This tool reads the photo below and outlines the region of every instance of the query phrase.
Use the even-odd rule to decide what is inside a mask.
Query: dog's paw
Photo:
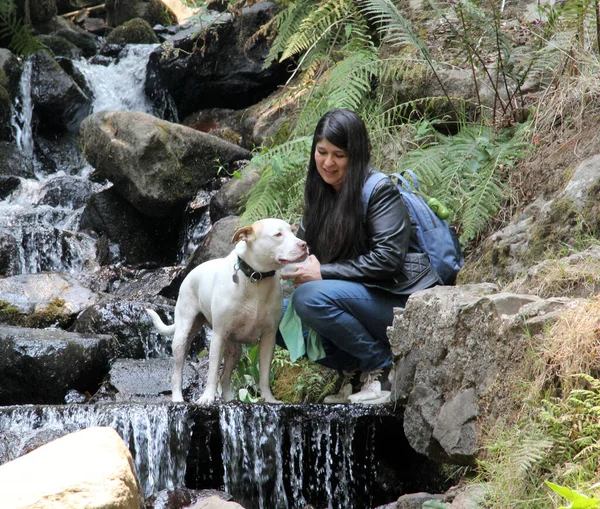
[[[203,393],[201,397],[196,400],[196,404],[203,406],[207,406],[212,405],[215,401],[215,394],[211,393],[205,393],[207,392]]]

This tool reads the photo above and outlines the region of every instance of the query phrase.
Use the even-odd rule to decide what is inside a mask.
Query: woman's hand
[[[296,288],[303,283],[310,281],[322,280],[320,269],[321,264],[315,255],[310,255],[304,263],[298,265],[295,271],[290,274],[282,274],[281,277],[284,280],[291,280]]]

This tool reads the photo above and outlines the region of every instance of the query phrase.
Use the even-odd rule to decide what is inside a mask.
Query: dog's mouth
[[[279,264],[284,265],[303,262],[309,256],[308,253],[303,253],[303,254],[298,257],[299,258],[292,259],[288,259],[280,258],[278,261]]]

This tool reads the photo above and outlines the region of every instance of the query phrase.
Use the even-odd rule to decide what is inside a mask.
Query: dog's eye
[[[276,233],[274,236],[277,237],[282,237],[283,235],[283,233],[281,232]]]

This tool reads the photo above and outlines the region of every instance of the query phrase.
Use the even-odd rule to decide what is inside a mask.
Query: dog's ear
[[[235,244],[241,240],[246,241],[251,241],[255,240],[256,236],[254,230],[252,226],[246,226],[236,230],[232,239],[232,244]]]

